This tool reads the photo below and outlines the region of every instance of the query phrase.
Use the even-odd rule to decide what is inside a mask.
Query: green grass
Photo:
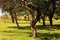
[[[56,20],[58,21],[54,20],[53,23],[55,24],[51,27],[53,28],[48,28],[49,26],[49,21],[46,21],[46,26],[47,24],[46,28],[43,28],[42,24],[42,20],[41,22],[36,24],[37,25],[36,29],[37,27],[37,33],[38,37],[34,38],[30,37],[31,33],[30,24],[29,23],[31,22],[27,21],[19,21],[20,28],[18,29],[15,23],[11,23],[10,21],[10,23],[6,22],[6,23],[2,21],[0,21],[0,40],[41,40],[45,38],[45,37],[49,39],[50,40],[60,40],[60,29],[54,27],[60,27],[58,24],[60,24],[60,20]],[[40,25],[40,26],[39,27],[39,25]]]

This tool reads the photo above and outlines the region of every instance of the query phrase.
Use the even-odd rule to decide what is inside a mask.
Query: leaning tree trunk
[[[35,16],[33,12],[31,12],[32,20],[31,19],[31,24],[32,36],[35,37],[36,37],[36,32],[37,34],[35,25],[36,23]]]
[[[27,15],[28,17],[28,22],[29,20],[29,15]]]
[[[50,24],[52,27],[53,23],[53,20],[52,19],[54,15],[55,11],[53,9],[53,13],[51,10],[49,13],[49,18]]]
[[[16,12],[15,14],[14,12],[15,16],[15,20],[18,27],[19,29],[19,24],[18,24]]]
[[[36,37],[37,33],[35,24],[37,23],[37,19],[33,20],[32,20],[31,24],[32,36],[35,37]]]
[[[32,20],[31,21],[31,27],[32,33],[32,37],[36,37],[36,32],[37,34],[35,25],[37,21],[35,18],[34,11],[33,12],[30,8],[26,7],[24,8],[27,10],[31,13]]]
[[[40,11],[37,10],[37,14],[36,19],[34,13],[31,13],[32,17],[31,27],[32,31],[32,36],[35,37],[37,36],[36,26],[35,26],[38,20],[39,22],[40,18],[40,13],[39,15]]]
[[[36,20],[32,20],[31,24],[32,36],[32,37],[36,37],[36,32],[37,34],[35,25],[36,24]]]
[[[49,19],[51,27],[53,24],[52,17],[53,19],[53,14],[50,8],[49,15]]]
[[[51,27],[53,25],[52,18],[53,17],[49,17]]]
[[[53,0],[50,1],[50,3],[52,7],[52,9],[51,8],[49,12],[50,14],[49,14],[50,16],[49,15],[50,25],[53,25],[53,22],[52,19],[56,9],[56,0],[55,1]],[[53,10],[53,11],[52,11]]]
[[[53,25],[53,20],[52,19],[54,15],[55,11],[55,7],[53,7],[53,11],[51,11],[50,9],[49,14],[50,25]]]
[[[43,26],[45,26],[45,14],[43,14],[42,18],[43,22]]]
[[[12,12],[10,10],[11,20],[12,18],[12,23],[14,23],[14,16]]]
[[[40,18],[35,18],[37,19],[32,20],[31,25],[32,32],[32,36],[35,37],[37,36],[36,26],[35,26],[37,22],[37,20],[38,22]]]

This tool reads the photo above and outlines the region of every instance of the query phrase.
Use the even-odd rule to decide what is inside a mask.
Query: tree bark
[[[12,21],[13,24],[14,22],[14,16],[12,12],[10,12],[11,17]]]
[[[32,36],[35,37],[36,37],[37,33],[35,25],[37,21],[36,19],[34,20],[32,20],[31,24]]]
[[[45,26],[45,18],[43,18],[43,26]]]
[[[17,21],[17,17],[16,13],[14,13],[15,15],[15,20],[18,27],[19,29],[19,25]]]
[[[43,22],[43,26],[45,26],[45,14],[43,14],[42,18]]]
[[[35,24],[36,24],[34,12],[29,11],[31,12],[32,21],[31,19],[31,24],[32,36],[35,37],[36,37],[36,32],[37,34]]]
[[[51,27],[53,24],[52,17],[49,18],[50,22]]]

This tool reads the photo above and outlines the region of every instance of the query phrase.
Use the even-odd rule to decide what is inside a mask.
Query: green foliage
[[[2,5],[3,9],[3,10],[7,11],[11,9],[11,10],[15,9],[15,11],[19,11],[21,6],[21,0],[3,0],[2,3],[3,7]]]

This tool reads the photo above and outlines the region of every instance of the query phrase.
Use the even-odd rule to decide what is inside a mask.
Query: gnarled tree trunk
[[[41,14],[40,7],[38,5],[37,10],[37,15],[35,19],[34,13],[31,13],[32,17],[31,27],[32,31],[32,36],[35,37],[37,36],[36,26],[35,26],[38,20],[39,22]]]
[[[32,20],[31,24],[32,36],[35,37],[37,36],[36,26],[35,26],[37,22],[38,20],[39,22],[39,18],[35,18],[37,19]]]

